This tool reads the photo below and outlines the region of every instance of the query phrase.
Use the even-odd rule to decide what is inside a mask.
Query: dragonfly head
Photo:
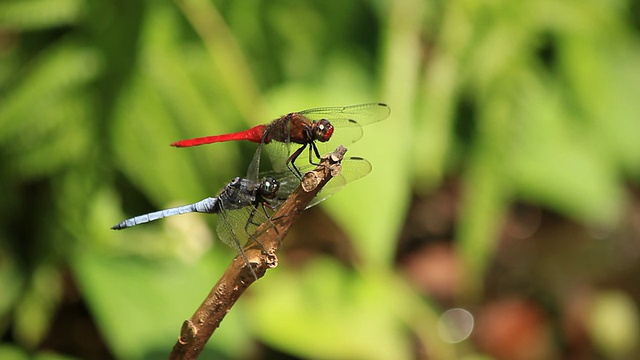
[[[315,123],[315,125],[313,128],[313,135],[314,139],[319,141],[324,142],[328,141],[331,137],[333,133],[334,129],[333,125],[326,119],[321,119]]]
[[[279,182],[275,178],[271,176],[266,176],[262,181],[259,188],[260,194],[263,198],[270,199],[274,199],[279,189]]]

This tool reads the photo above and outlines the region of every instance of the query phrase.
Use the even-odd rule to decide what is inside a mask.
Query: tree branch
[[[259,243],[253,242],[246,245],[243,249],[258,278],[263,277],[267,269],[277,267],[278,259],[275,253],[292,225],[316,195],[332,177],[339,174],[341,167],[340,163],[347,149],[340,145],[334,152],[323,157],[319,166],[314,170],[305,174],[300,185],[296,189],[278,209],[272,217],[272,221],[264,223],[258,228],[256,239]],[[213,333],[219,326],[224,317],[246,289],[256,280],[241,256],[237,256],[230,265],[191,318],[185,321],[180,332],[180,336],[168,359],[196,359]]]

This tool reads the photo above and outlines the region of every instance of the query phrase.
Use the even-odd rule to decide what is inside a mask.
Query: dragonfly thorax
[[[221,206],[225,208],[225,210],[237,210],[245,207],[252,206],[260,202],[261,195],[258,192],[260,188],[261,184],[251,180],[238,177],[236,177],[227,185],[219,195]]]

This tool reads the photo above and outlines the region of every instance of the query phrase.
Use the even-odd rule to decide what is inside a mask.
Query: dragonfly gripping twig
[[[243,252],[251,263],[249,267],[253,268],[259,277],[263,276],[268,268],[273,268],[277,266],[278,260],[275,253],[281,245],[281,241],[286,235],[293,224],[305,209],[333,176],[338,176],[341,168],[340,164],[347,149],[341,146],[332,153],[324,157],[318,167],[304,175],[302,181],[271,218],[270,222],[262,224],[256,232],[256,240],[260,245],[252,242],[243,248]],[[178,339],[169,357],[171,359],[196,359],[213,333],[219,326],[224,317],[250,284],[256,280],[244,260],[239,255],[234,260],[200,306],[195,312],[192,317],[184,322]]]

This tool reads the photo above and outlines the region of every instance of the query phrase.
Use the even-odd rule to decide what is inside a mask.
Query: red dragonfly
[[[363,133],[361,126],[371,124],[382,120],[388,117],[391,109],[384,103],[369,103],[342,107],[327,107],[310,109],[287,114],[267,124],[258,125],[250,129],[234,133],[210,136],[178,141],[170,145],[177,147],[188,147],[220,142],[246,140],[259,144],[258,157],[263,145],[269,145],[267,148],[272,160],[272,164],[277,171],[283,164],[301,178],[301,173],[295,165],[295,161],[304,150],[309,146],[309,163],[315,164],[313,156],[320,159],[322,153],[331,146],[341,144],[346,146],[360,139]],[[302,145],[291,153],[291,143]],[[329,142],[330,139],[332,144],[319,144]]]

